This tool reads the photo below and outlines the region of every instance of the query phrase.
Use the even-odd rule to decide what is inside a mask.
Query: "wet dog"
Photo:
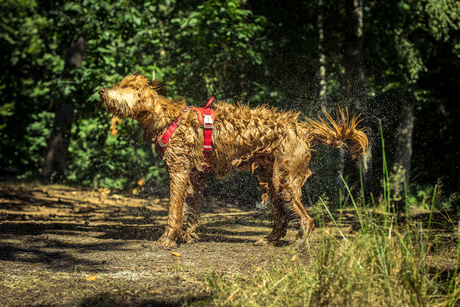
[[[259,168],[258,180],[262,191],[262,199],[268,202],[273,214],[274,220],[273,231],[267,236],[255,242],[261,244],[276,242],[285,235],[292,213],[300,225],[300,230],[297,236],[298,243],[302,244],[315,228],[313,220],[307,213],[301,202],[301,189],[312,172],[308,169],[313,145],[324,144],[336,148],[346,148],[356,157],[363,155],[368,147],[368,139],[365,133],[357,128],[358,120],[356,116],[351,119],[340,111],[339,121],[335,121],[326,113],[328,121],[318,120],[299,121],[299,114],[295,112],[279,111],[264,106],[255,108],[219,102],[214,105],[215,119],[212,132],[212,148],[210,164],[206,165],[203,150],[204,141],[203,126],[198,119],[197,113],[191,109],[187,110],[185,99],[169,99],[165,97],[165,84],[158,81],[150,81],[139,72],[125,77],[120,83],[108,88],[101,88],[99,92],[102,101],[110,113],[120,118],[131,118],[137,120],[143,128],[145,142],[154,143],[178,116],[180,123],[171,137],[163,158],[164,163],[170,178],[170,203],[168,221],[164,234],[155,244],[165,248],[175,247],[178,238],[187,243],[197,242],[198,238],[198,228],[204,189],[207,174],[204,170],[209,170],[217,177],[223,177],[233,169],[253,170]],[[183,217],[187,212],[187,230],[183,232]],[[348,139],[353,142],[349,149],[343,142]],[[192,196],[188,207],[185,201],[187,196]]]

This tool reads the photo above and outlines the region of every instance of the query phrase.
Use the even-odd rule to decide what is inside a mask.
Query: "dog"
[[[197,242],[201,206],[208,170],[216,177],[223,177],[234,169],[251,170],[259,169],[258,178],[263,200],[269,204],[274,220],[272,232],[259,240],[255,244],[275,243],[286,234],[292,213],[300,225],[300,229],[296,237],[298,244],[303,244],[315,228],[314,221],[307,213],[301,202],[301,188],[312,173],[308,167],[314,146],[319,144],[348,149],[356,159],[366,153],[368,146],[368,139],[363,129],[358,129],[358,116],[354,116],[350,121],[348,112],[339,111],[339,121],[334,121],[326,111],[327,122],[321,118],[316,120],[299,121],[299,113],[290,111],[281,111],[265,106],[250,108],[244,105],[234,105],[221,101],[213,105],[214,119],[212,134],[212,148],[209,164],[205,162],[204,145],[204,126],[198,119],[197,112],[187,108],[185,99],[169,99],[165,97],[166,93],[165,83],[156,80],[148,82],[148,78],[138,72],[127,76],[120,82],[108,88],[101,88],[99,92],[101,100],[110,113],[120,118],[130,118],[138,121],[142,127],[144,142],[155,143],[175,121],[178,127],[172,135],[163,156],[163,161],[170,178],[170,201],[168,223],[162,236],[153,244],[165,248],[177,247],[176,241],[180,238],[186,243]],[[187,212],[187,226],[185,234],[182,229],[184,216]],[[349,148],[343,141],[351,140],[352,144]],[[189,206],[185,205],[187,196],[191,196]]]

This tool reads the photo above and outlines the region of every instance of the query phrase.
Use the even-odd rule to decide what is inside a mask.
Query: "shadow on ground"
[[[251,244],[271,232],[272,223],[266,212],[246,211],[230,206],[209,204],[203,214],[200,239],[198,244],[180,244],[174,251],[161,249],[152,245],[162,234],[167,222],[168,198],[144,198],[109,194],[105,191],[80,190],[67,187],[2,185],[0,189],[0,274],[4,280],[0,284],[0,306],[31,305],[47,306],[52,305],[104,306],[110,305],[127,306],[180,306],[208,297],[203,279],[203,273],[213,271],[232,276],[237,274],[241,276],[253,274],[254,270],[261,267],[268,267],[270,262],[285,260],[286,254],[269,246],[255,246]],[[290,249],[294,231],[280,245]]]

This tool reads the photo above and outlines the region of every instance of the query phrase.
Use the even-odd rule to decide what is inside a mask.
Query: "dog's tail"
[[[339,121],[334,121],[330,115],[326,112],[325,112],[328,122],[326,122],[321,116],[319,121],[308,119],[309,124],[311,128],[310,132],[313,137],[313,143],[327,145],[336,148],[343,148],[349,150],[355,159],[365,154],[368,148],[369,144],[368,138],[364,132],[364,129],[358,129],[357,126],[360,123],[359,116],[354,116],[350,121],[348,111],[346,109],[346,116],[340,108],[339,113]],[[353,144],[350,149],[344,141],[346,140],[351,140]]]

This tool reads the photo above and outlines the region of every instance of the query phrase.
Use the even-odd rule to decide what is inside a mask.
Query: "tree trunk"
[[[323,13],[322,8],[323,4],[323,0],[318,0],[318,11],[319,11],[318,15],[317,22],[319,37],[318,43],[319,59],[320,68],[319,71],[319,81],[320,91],[319,95],[322,109],[326,108],[326,63],[324,51],[324,41],[323,18]]]
[[[362,172],[365,189],[371,183],[372,177],[372,138],[366,101],[365,76],[365,72],[363,48],[363,0],[345,0],[345,9],[347,21],[347,25],[345,29],[345,44],[344,63],[345,71],[344,94],[345,102],[349,109],[351,115],[356,113],[361,114],[363,120],[362,122],[370,141],[369,150],[361,160],[352,160],[351,154],[346,153],[344,161],[344,173],[348,176],[350,185],[354,187],[359,186],[359,172]]]
[[[412,139],[414,120],[414,106],[412,102],[416,102],[413,95],[409,95],[398,101],[399,107],[399,125],[395,135],[396,149],[392,169],[390,170],[391,178],[390,186],[391,190],[391,198],[395,201],[400,201],[398,208],[400,210],[404,209],[405,202],[404,185],[408,188],[409,186],[409,179],[411,167],[412,145]],[[420,30],[418,29],[412,32],[409,38],[413,44],[414,50],[418,51],[420,43]]]
[[[52,133],[48,142],[48,147],[42,170],[42,177],[48,180],[55,181],[64,179],[65,177],[67,161],[68,149],[70,142],[71,125],[74,117],[74,111],[75,107],[73,103],[65,102],[66,97],[62,97],[58,100],[60,101],[56,107]],[[70,69],[81,67],[84,51],[84,38],[80,37],[77,42],[73,43],[70,48],[67,49],[65,57],[65,65],[62,78],[66,78]]]
[[[399,200],[404,199],[404,191],[405,185],[408,189],[409,182],[409,178],[411,167],[412,143],[412,139],[414,120],[414,106],[405,101],[401,103],[400,118],[400,125],[399,125],[396,137],[396,149],[394,165],[392,171],[394,180],[393,185],[392,198],[395,200]]]

